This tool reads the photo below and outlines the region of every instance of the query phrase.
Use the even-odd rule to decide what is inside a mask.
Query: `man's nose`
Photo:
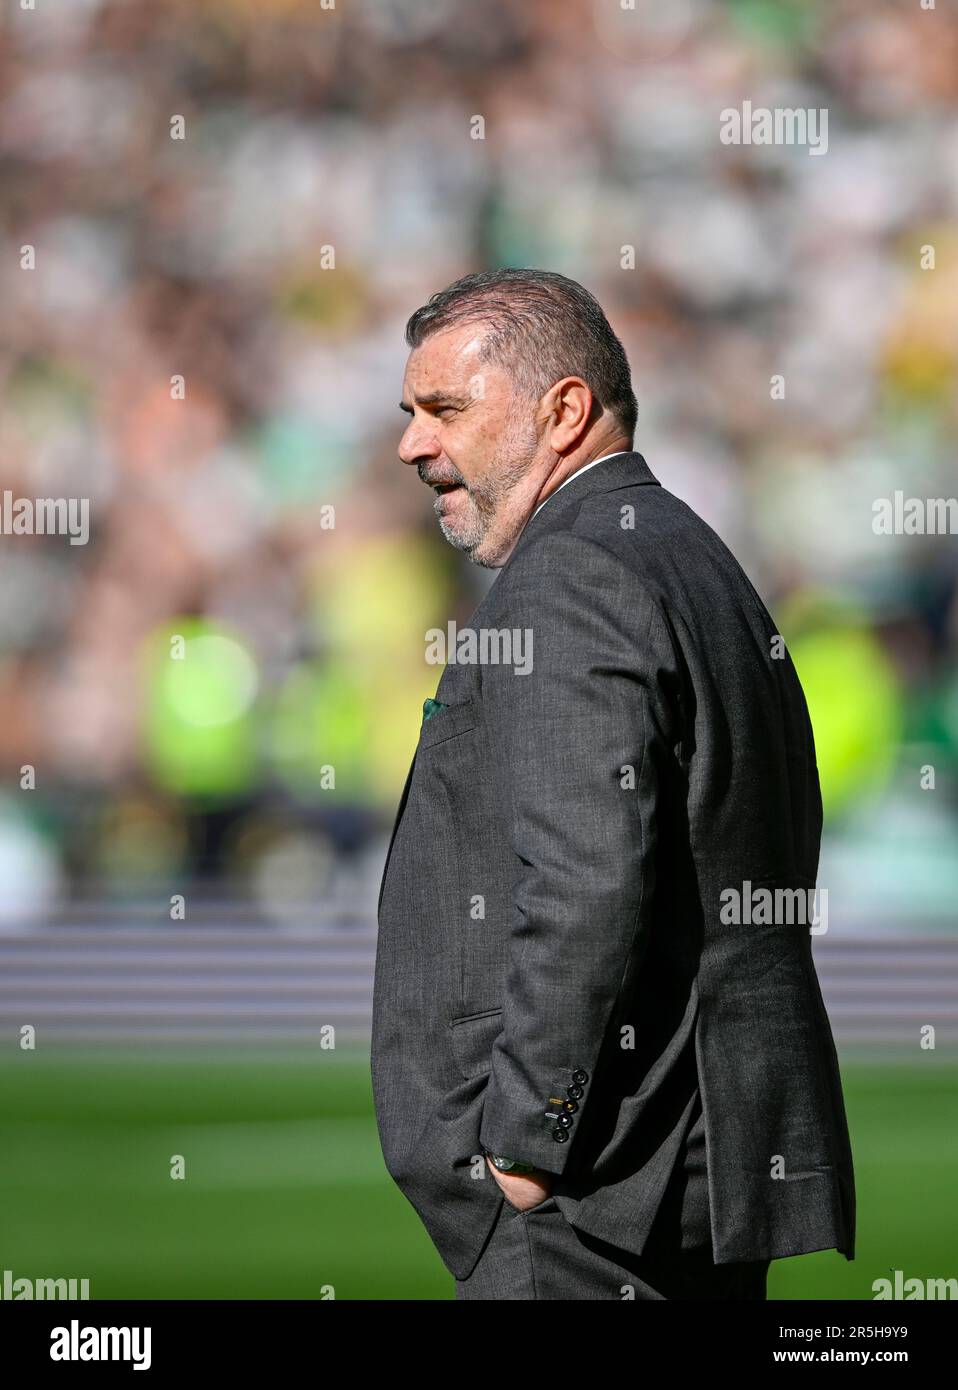
[[[398,452],[400,459],[408,465],[414,465],[423,459],[435,459],[440,451],[436,431],[413,420],[405,431],[400,441]]]

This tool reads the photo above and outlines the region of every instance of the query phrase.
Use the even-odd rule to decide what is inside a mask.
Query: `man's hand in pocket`
[[[519,1211],[525,1211],[543,1202],[550,1196],[553,1178],[553,1174],[540,1170],[529,1173],[501,1173],[486,1157],[487,1167],[504,1193],[506,1200]]]

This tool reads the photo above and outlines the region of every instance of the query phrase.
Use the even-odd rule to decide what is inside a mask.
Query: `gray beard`
[[[490,471],[490,476],[466,489],[474,511],[466,528],[455,535],[440,516],[440,529],[446,541],[478,565],[488,568],[498,567],[494,561],[476,557],[475,551],[482,545],[495,521],[504,519],[510,496],[529,471],[539,441],[530,425],[510,432],[506,451],[512,456],[509,463],[504,465],[496,463]],[[501,549],[515,541],[523,523],[517,518],[508,533],[499,537]]]

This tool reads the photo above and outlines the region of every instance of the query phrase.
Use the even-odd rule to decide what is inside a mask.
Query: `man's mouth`
[[[437,493],[441,495],[454,490],[462,486],[460,483],[449,482],[445,483],[433,483],[431,485]]]

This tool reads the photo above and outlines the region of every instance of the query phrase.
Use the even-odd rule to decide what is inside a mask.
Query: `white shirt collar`
[[[533,517],[537,514],[539,510],[569,482],[591,468],[604,461],[622,454],[634,452],[631,450],[623,450],[607,455],[605,455],[584,465],[567,477],[559,487],[537,507],[533,513]]]

